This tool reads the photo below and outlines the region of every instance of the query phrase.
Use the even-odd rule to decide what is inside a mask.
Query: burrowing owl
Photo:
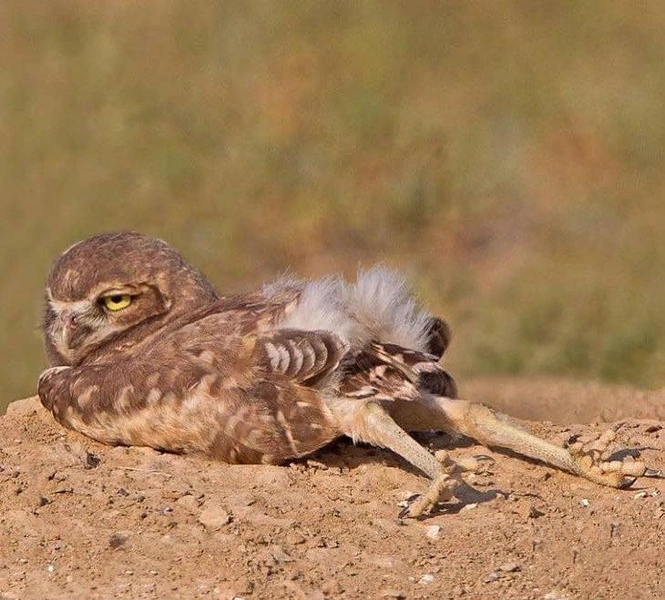
[[[444,458],[437,459],[405,432],[440,429],[465,434],[486,445],[505,448],[606,485],[625,486],[627,477],[658,474],[637,462],[604,462],[578,446],[567,450],[533,436],[484,406],[457,399],[454,379],[438,364],[451,338],[447,325],[416,305],[401,276],[381,267],[362,273],[353,284],[336,277],[307,281],[283,279],[247,295],[219,296],[210,282],[167,243],[134,232],[96,235],[72,246],[56,259],[47,280],[44,337],[50,367],[39,377],[40,400],[59,422],[103,443],[146,446],[178,453],[199,453],[230,463],[277,463],[306,455],[342,436],[393,450],[434,480],[427,493],[409,507],[412,517],[426,511],[438,500],[450,498],[462,483],[460,473],[465,466]]]

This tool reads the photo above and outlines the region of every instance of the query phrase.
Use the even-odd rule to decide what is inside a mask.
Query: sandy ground
[[[471,475],[471,482],[481,493],[474,504],[446,504],[435,514],[421,521],[397,519],[400,501],[425,487],[426,480],[388,452],[340,441],[308,460],[281,467],[222,465],[195,458],[167,455],[146,449],[104,447],[59,427],[34,399],[13,403],[0,422],[0,598],[192,598],[299,599],[350,598],[425,599],[665,599],[665,480],[642,480],[630,491],[609,490],[542,466],[466,444],[452,452],[454,456],[485,453],[496,459],[484,473]],[[605,424],[564,425],[600,417],[611,422],[631,417],[618,432],[623,447],[643,449],[642,458],[656,468],[665,468],[665,404],[662,394],[557,380],[505,380],[474,380],[463,389],[467,397],[484,398],[522,418],[550,419],[559,425],[526,422],[527,428],[559,443],[571,434],[604,430]],[[433,447],[450,445],[450,439],[440,435],[426,440]]]

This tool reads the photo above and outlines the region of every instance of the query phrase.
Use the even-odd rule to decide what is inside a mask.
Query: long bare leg
[[[415,517],[422,515],[438,503],[456,496],[459,488],[469,488],[460,475],[464,471],[476,470],[477,464],[474,460],[455,462],[444,452],[437,453],[436,457],[404,431],[381,406],[373,402],[361,404],[356,403],[352,415],[348,412],[344,413],[342,427],[347,435],[357,441],[361,441],[392,450],[427,475],[432,481],[430,487],[413,501],[401,515]]]
[[[407,516],[417,517],[431,509],[436,504],[458,495],[462,487],[469,488],[462,478],[462,472],[475,470],[477,466],[473,461],[454,461],[445,453],[436,457],[412,438],[404,429],[413,431],[442,429],[468,435],[484,445],[503,448],[586,478],[598,484],[616,487],[628,485],[638,476],[663,476],[660,472],[648,469],[639,461],[603,461],[600,457],[614,437],[610,434],[605,434],[590,443],[578,443],[566,449],[533,435],[510,421],[508,417],[479,404],[442,397],[429,397],[420,402],[386,403],[349,401],[336,403],[330,406],[339,419],[340,429],[355,441],[361,441],[392,450],[426,474],[432,481],[430,488],[408,507]]]
[[[624,487],[632,482],[631,478],[643,476],[662,476],[660,472],[649,469],[640,461],[603,461],[601,457],[614,438],[611,431],[606,433],[592,443],[586,445],[579,442],[566,449],[533,435],[517,425],[507,416],[497,412],[481,404],[460,400],[434,396],[424,399],[423,403],[427,408],[428,423],[426,428],[452,430],[471,437],[486,446],[503,448],[580,476],[599,484],[614,487]]]

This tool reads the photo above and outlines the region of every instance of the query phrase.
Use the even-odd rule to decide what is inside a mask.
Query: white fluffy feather
[[[423,351],[427,350],[428,328],[432,318],[428,312],[419,307],[404,276],[397,272],[383,267],[377,267],[360,273],[355,284],[345,286],[343,302],[348,312],[361,331],[360,336],[362,343],[373,339],[397,344],[406,348]]]
[[[353,335],[354,325],[342,303],[342,291],[344,284],[340,278],[335,276],[328,277],[309,281],[293,279],[280,280],[263,288],[264,293],[269,296],[280,292],[286,289],[297,290],[299,294],[297,306],[288,312],[286,318],[279,323],[279,327],[304,330],[322,330],[334,332],[345,340],[349,340]]]
[[[349,283],[336,276],[307,281],[292,279],[281,280],[264,288],[264,293],[269,296],[285,289],[297,289],[300,293],[300,299],[294,310],[278,325],[282,328],[290,328],[306,330],[325,330],[333,332],[357,348],[374,339],[425,352],[431,315],[418,306],[403,276],[382,266],[359,273],[356,282]]]

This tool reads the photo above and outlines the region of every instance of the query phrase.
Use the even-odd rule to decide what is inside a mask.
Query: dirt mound
[[[424,489],[426,480],[390,453],[341,441],[310,459],[284,467],[230,466],[194,458],[168,455],[146,449],[105,447],[60,428],[33,398],[12,404],[0,423],[0,598],[243,598],[249,599],[398,598],[522,599],[665,598],[665,480],[641,480],[643,487],[624,491],[602,488],[552,469],[470,445],[454,451],[453,455],[485,453],[497,460],[483,473],[470,477],[481,494],[477,503],[464,506],[452,503],[424,521],[398,520],[399,504],[412,493]],[[628,420],[618,433],[621,445],[644,449],[641,456],[653,466],[663,468],[664,422],[656,420]],[[536,394],[533,383],[505,380],[468,386],[475,397],[487,390],[500,396],[503,409],[514,398]],[[626,411],[648,418],[649,398],[629,392],[615,400],[604,393],[597,414],[613,414],[611,403],[629,401]],[[605,425],[571,426],[525,423],[533,432],[560,442],[572,433],[602,430]],[[599,398],[580,386],[555,403],[559,407],[589,406]],[[451,443],[444,435],[426,440],[435,447]]]

